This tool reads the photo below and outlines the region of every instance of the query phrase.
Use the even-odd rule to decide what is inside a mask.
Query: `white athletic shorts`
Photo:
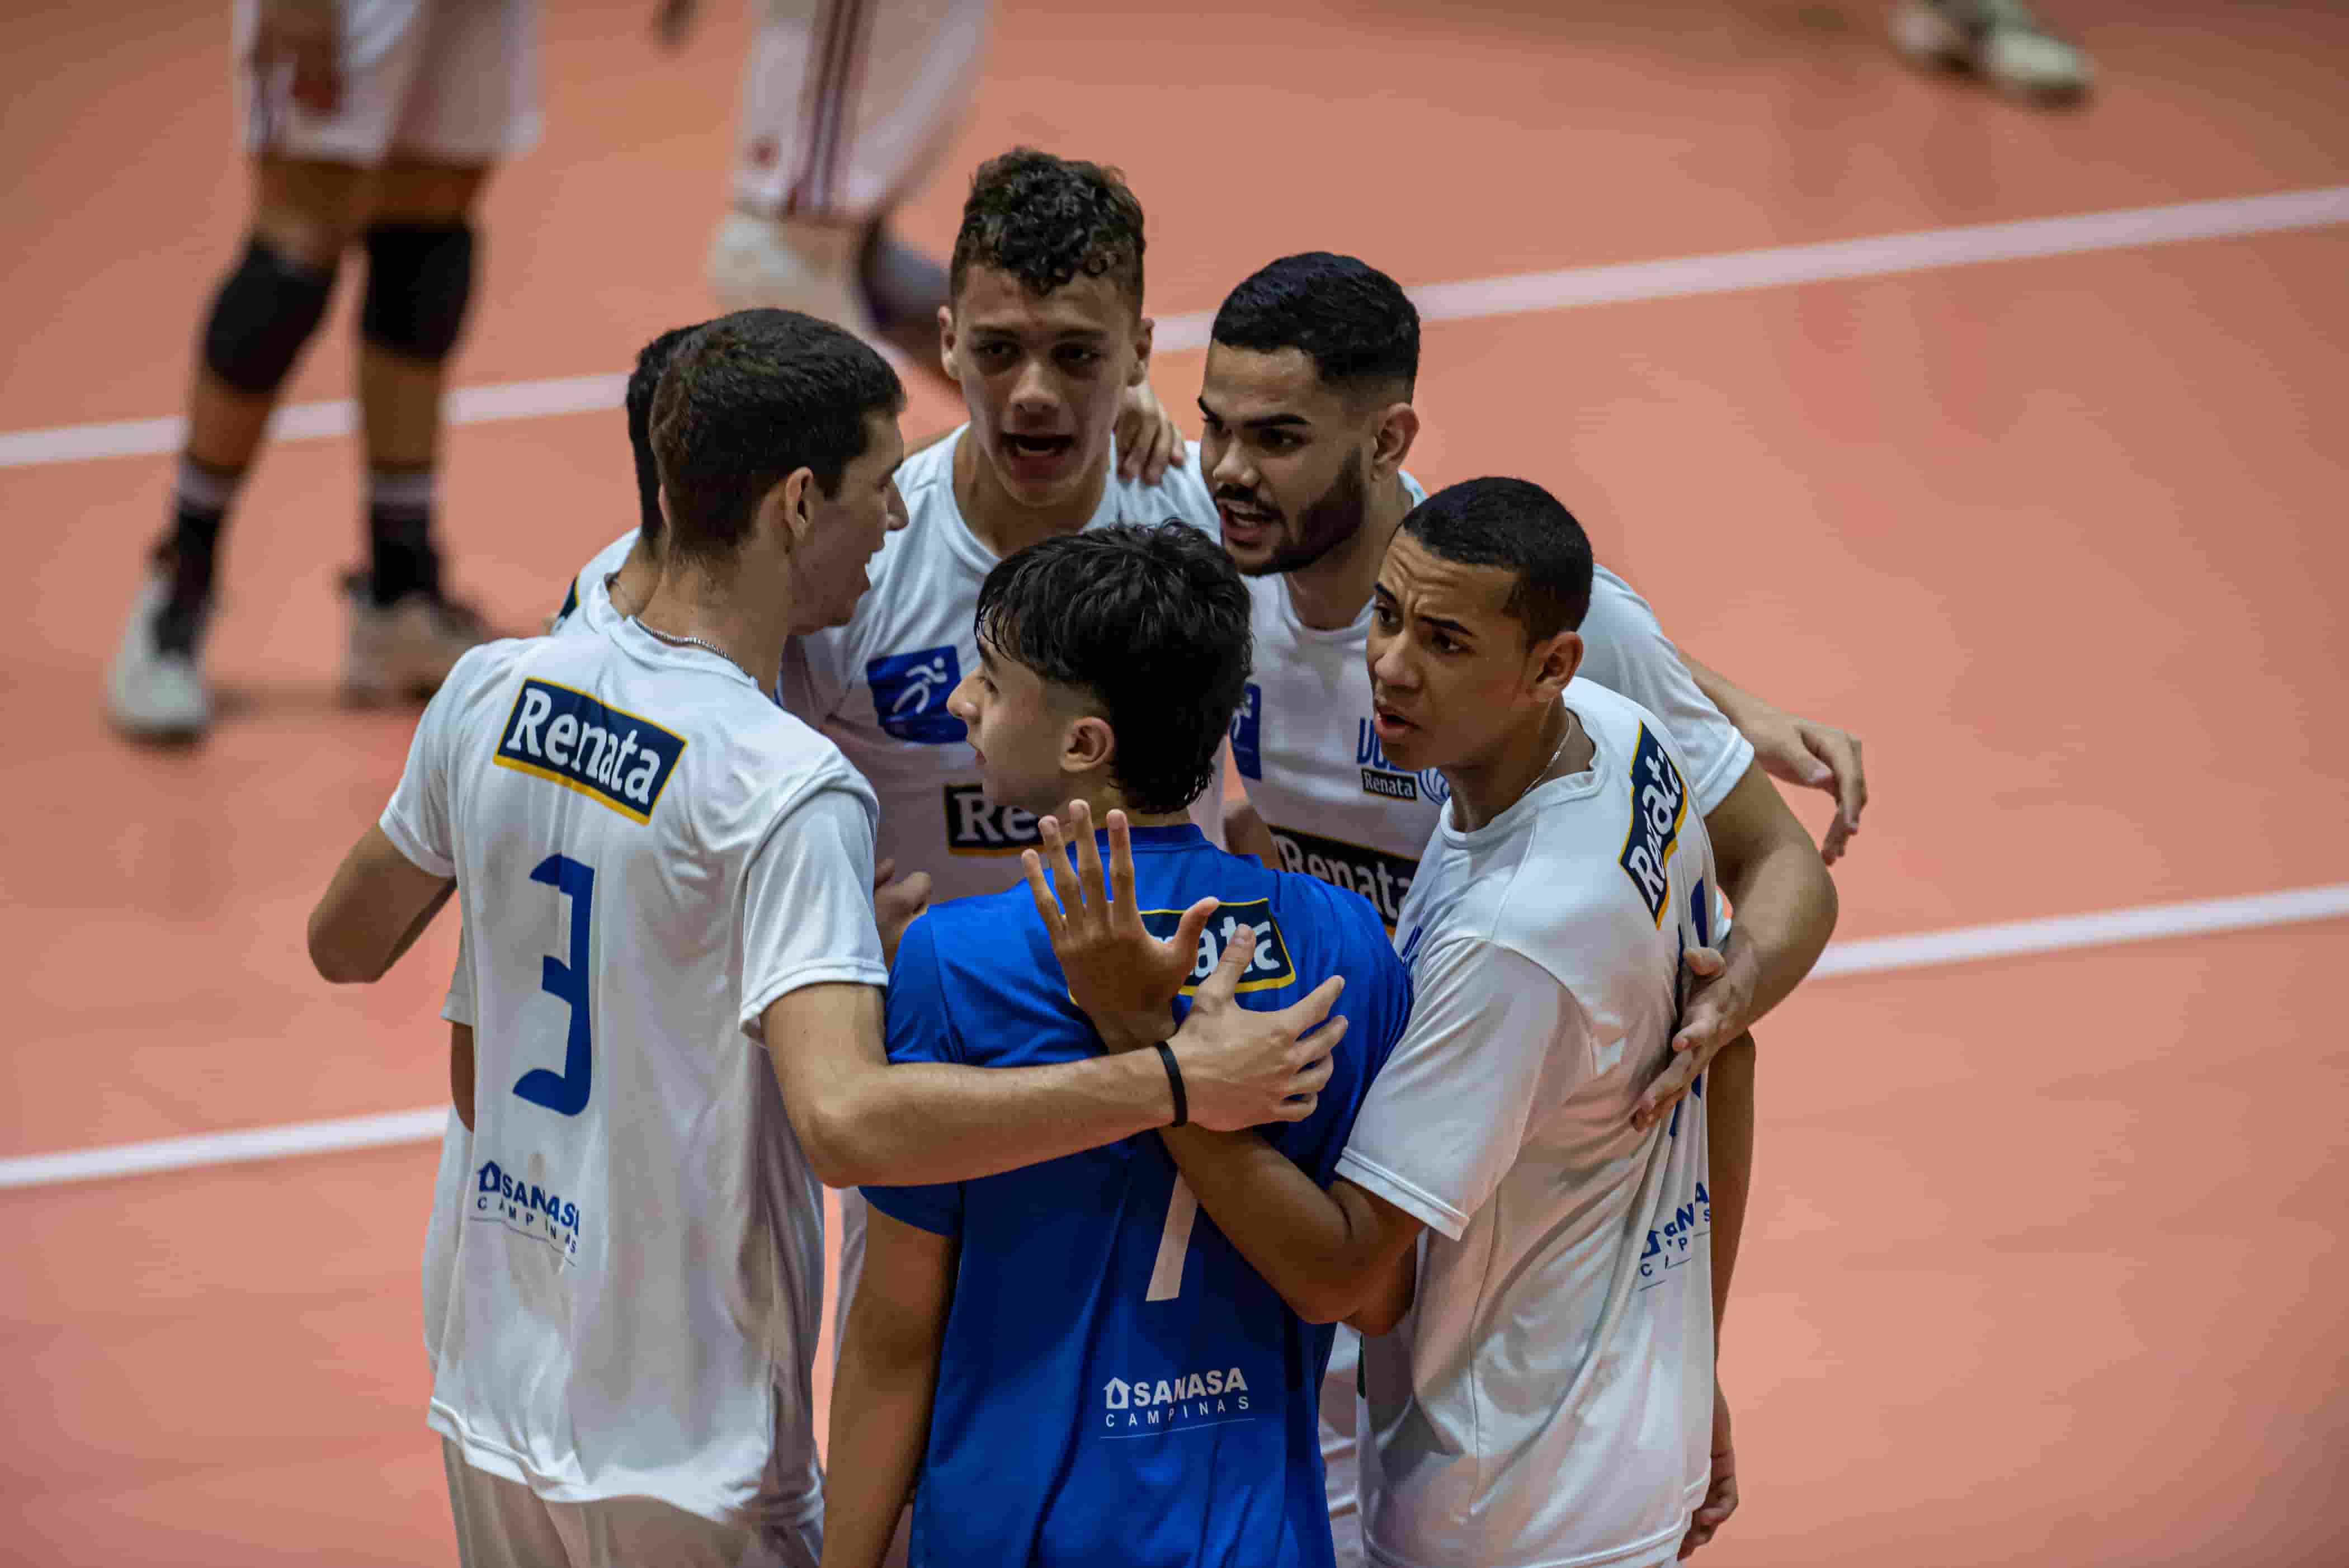
[[[293,101],[291,64],[255,67],[249,57],[258,21],[257,0],[236,0],[234,51],[244,109],[244,138],[249,152],[374,168],[397,150],[430,162],[484,166],[525,150],[537,139],[535,0],[343,0],[337,62],[342,101],[332,114],[317,115]]]
[[[796,1526],[773,1531],[713,1522],[652,1499],[630,1498],[582,1502],[547,1502],[520,1483],[476,1469],[466,1462],[459,1446],[443,1438],[443,1454],[461,1568],[818,1568],[823,1546],[821,1514]]]
[[[992,0],[761,0],[744,80],[732,185],[735,206],[763,217],[801,216],[860,222],[885,213],[925,178],[949,146],[975,87]]]

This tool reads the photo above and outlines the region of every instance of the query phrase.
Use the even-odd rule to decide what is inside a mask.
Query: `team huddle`
[[[311,954],[329,980],[379,978],[455,892],[463,927],[448,999],[453,1101],[423,1271],[432,1398],[463,1561],[492,1563],[1071,1564],[1643,1568],[1700,1548],[1737,1505],[1728,1408],[1713,1369],[1750,1172],[1754,1021],[1809,971],[1837,913],[1822,854],[1773,787],[1795,723],[1682,656],[1557,499],[1523,479],[1474,479],[1431,490],[1411,473],[1420,321],[1400,286],[1365,262],[1318,252],[1275,260],[1232,289],[1216,315],[1198,397],[1204,438],[1154,474],[1121,471],[1119,419],[1151,415],[1142,207],[1115,171],[1021,149],[979,168],[953,252],[939,347],[969,422],[908,454],[896,372],[846,331],[785,310],[741,310],[648,344],[626,392],[640,521],[580,571],[544,636],[485,644],[459,661],[422,717],[399,784],[311,916]],[[822,1466],[813,1392],[828,1186],[842,1190],[839,1341]],[[1856,826],[1857,757],[1837,759],[1846,804],[1830,851]]]

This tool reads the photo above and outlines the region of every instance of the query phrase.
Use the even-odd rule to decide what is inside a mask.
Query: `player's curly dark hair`
[[[653,402],[663,373],[682,344],[707,323],[698,323],[663,332],[642,348],[626,385],[625,407],[640,500],[640,527],[644,538],[652,548],[658,549],[664,524],[659,504],[660,478],[651,436]]]
[[[1504,610],[1525,624],[1529,646],[1581,625],[1589,605],[1594,571],[1592,551],[1582,526],[1570,511],[1541,485],[1519,479],[1486,477],[1456,483],[1431,495],[1407,513],[1399,528],[1435,556],[1467,566],[1501,566],[1518,575]]]
[[[1138,312],[1143,294],[1144,215],[1120,171],[1093,163],[1068,160],[1022,146],[984,162],[975,175],[949,263],[950,294],[957,300],[969,266],[980,265],[1009,273],[1040,298],[1080,276],[1109,276],[1128,293]]]
[[[837,492],[844,469],[866,448],[868,415],[901,412],[905,398],[895,371],[874,349],[837,325],[779,308],[735,312],[707,324],[681,345],[659,382],[652,410],[652,438],[669,509],[664,552],[722,568],[732,561],[759,503],[778,484],[798,469],[808,468],[825,496]]]
[[[1268,354],[1294,346],[1312,360],[1322,379],[1335,386],[1400,380],[1403,398],[1412,397],[1419,360],[1420,320],[1415,307],[1392,278],[1353,257],[1316,251],[1283,257],[1265,266],[1236,286],[1220,305],[1211,332],[1214,343]]]
[[[1115,524],[1041,542],[998,562],[982,584],[976,614],[978,635],[998,658],[1013,660],[1052,682],[1086,690],[1101,706],[1116,740],[1110,771],[1130,810],[1151,814],[1183,810],[1215,780],[1217,751],[1245,692],[1252,664],[1249,595],[1242,577],[1216,542],[1187,525],[1172,520],[1156,525]]]

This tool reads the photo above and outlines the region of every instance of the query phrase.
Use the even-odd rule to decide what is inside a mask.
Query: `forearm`
[[[812,1119],[809,1153],[821,1180],[836,1188],[864,1184],[925,1185],[971,1180],[1093,1149],[1168,1123],[1173,1114],[1169,1081],[1154,1051],[1030,1068],[985,1068],[931,1063],[873,1064],[834,1104]]]
[[[1735,727],[1743,730],[1745,717],[1756,699],[1750,694],[1682,648],[1677,650],[1682,663],[1702,693]]]
[[[1727,1046],[1713,1060],[1705,1078],[1713,1285],[1716,1349],[1748,1209],[1754,1129],[1754,1081],[1757,1050],[1749,1033]]]
[[[926,1354],[909,1354],[899,1346],[876,1347],[876,1325],[868,1322],[862,1295],[847,1324],[832,1397],[825,1495],[823,1568],[878,1568],[887,1554],[896,1523],[917,1475],[926,1445],[936,1379],[936,1346],[930,1342]]]
[[[1164,1144],[1204,1209],[1244,1257],[1302,1318],[1319,1323],[1344,1320],[1392,1285],[1391,1269],[1381,1269],[1368,1208],[1349,1203],[1346,1184],[1326,1191],[1266,1140],[1251,1132],[1218,1133],[1188,1126],[1161,1130]]]
[[[1733,868],[1723,865],[1723,886],[1734,911],[1733,940],[1748,944],[1757,964],[1754,998],[1742,1022],[1749,1027],[1785,998],[1816,965],[1834,930],[1839,907],[1836,887],[1816,848],[1798,828],[1795,836],[1776,840]]]

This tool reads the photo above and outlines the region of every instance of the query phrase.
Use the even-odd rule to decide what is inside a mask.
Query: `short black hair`
[[[1526,625],[1529,645],[1580,626],[1590,602],[1594,558],[1585,531],[1571,512],[1544,488],[1527,480],[1507,478],[1480,478],[1452,485],[1428,497],[1407,514],[1400,527],[1436,556],[1465,565],[1506,567],[1518,573],[1506,610]]]
[[[653,440],[671,523],[664,551],[716,566],[731,561],[760,500],[789,474],[809,468],[826,496],[837,490],[843,472],[866,449],[868,416],[902,410],[905,393],[895,371],[875,350],[839,326],[793,311],[759,309],[732,313],[706,325],[683,344],[660,378],[653,409]]]
[[[1109,276],[1127,291],[1138,312],[1143,294],[1144,217],[1141,205],[1116,169],[1065,159],[1023,146],[983,162],[974,176],[949,263],[949,297],[958,299],[968,270],[975,264],[1011,273],[1033,295],[1045,296],[1080,276]]]
[[[998,562],[981,586],[976,619],[979,636],[990,649],[1054,682],[1085,690],[1101,705],[1115,738],[1112,775],[1131,810],[1152,814],[1183,810],[1216,780],[1217,753],[1251,674],[1250,598],[1244,580],[1215,540],[1172,519],[1155,525],[1113,524],[1039,542]]]
[[[1219,308],[1211,332],[1214,343],[1266,354],[1296,347],[1311,359],[1323,381],[1345,389],[1371,382],[1401,381],[1404,398],[1413,396],[1419,359],[1420,317],[1410,299],[1391,277],[1354,257],[1313,251],[1280,258],[1256,272],[1232,290]]]
[[[657,550],[664,524],[659,501],[660,479],[651,435],[653,402],[661,377],[682,343],[707,323],[698,323],[667,330],[647,343],[640,351],[626,383],[624,403],[640,500],[640,530],[647,543]]]

